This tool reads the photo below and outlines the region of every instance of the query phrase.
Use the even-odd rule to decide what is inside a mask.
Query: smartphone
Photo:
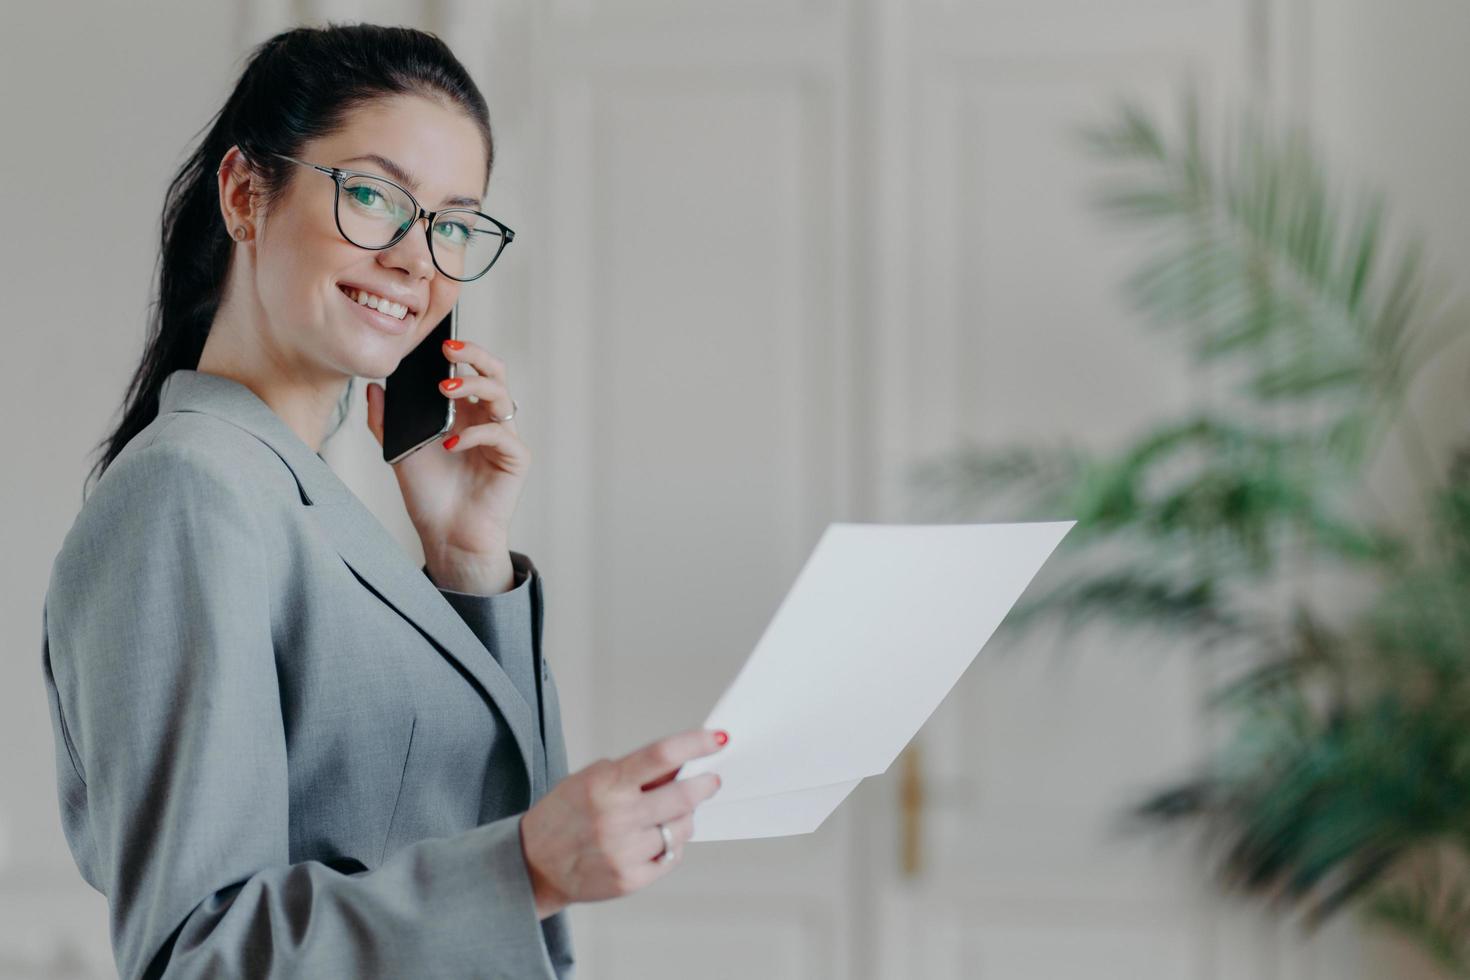
[[[448,377],[454,377],[457,365],[446,358],[442,345],[447,339],[457,339],[458,307],[457,303],[450,311],[401,362],[385,380],[385,398],[383,428],[383,455],[386,462],[395,464],[420,448],[448,434],[455,420],[455,400],[447,397],[439,390],[438,383]]]

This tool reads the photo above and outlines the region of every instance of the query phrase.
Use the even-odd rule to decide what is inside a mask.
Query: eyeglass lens
[[[353,243],[366,248],[384,248],[412,222],[417,213],[413,201],[396,185],[367,176],[349,175],[343,178],[338,198],[337,217],[343,234]],[[440,212],[435,218],[430,240],[433,257],[443,272],[458,278],[473,278],[483,273],[493,264],[504,243],[502,231],[485,216],[471,210],[454,209]]]

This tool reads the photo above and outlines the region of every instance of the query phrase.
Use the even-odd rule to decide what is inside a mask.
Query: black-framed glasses
[[[273,155],[330,176],[334,181],[334,218],[340,233],[350,243],[368,250],[385,250],[400,241],[422,217],[430,219],[425,232],[433,264],[443,274],[462,283],[476,280],[486,274],[515,235],[513,230],[493,217],[473,209],[458,207],[429,211],[423,208],[406,188],[381,175],[313,164],[277,152]]]

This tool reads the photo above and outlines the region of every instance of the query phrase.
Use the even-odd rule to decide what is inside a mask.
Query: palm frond
[[[1196,98],[1189,95],[1172,132],[1136,103],[1122,103],[1112,121],[1083,131],[1087,147],[1111,173],[1094,198],[1102,214],[1143,235],[1144,257],[1123,288],[1153,329],[1170,331],[1198,364],[1216,366],[1237,382],[1238,403],[1164,423],[1112,455],[1067,448],[969,448],[920,471],[919,487],[948,494],[955,506],[1006,498],[1015,516],[1070,516],[1078,523],[1065,542],[1072,563],[1120,542],[1130,553],[1027,594],[1002,625],[1017,631],[1054,619],[1072,628],[1094,620],[1165,631],[1199,646],[1245,648],[1254,658],[1213,690],[1208,705],[1229,722],[1226,741],[1185,776],[1161,787],[1131,812],[1145,824],[1188,822],[1204,828],[1223,883],[1305,911],[1309,925],[1357,903],[1418,938],[1446,964],[1466,964],[1470,891],[1401,891],[1404,870],[1446,840],[1470,870],[1470,447],[1458,455],[1432,498],[1438,554],[1423,560],[1400,534],[1355,515],[1372,452],[1393,425],[1407,423],[1403,395],[1433,349],[1463,326],[1465,308],[1442,300],[1416,236],[1390,248],[1388,208],[1380,192],[1337,188],[1304,130],[1274,128],[1246,112],[1211,136]],[[1249,610],[1242,596],[1286,567],[1288,554],[1373,573],[1381,587],[1373,601],[1333,624],[1299,601],[1280,622]],[[1292,409],[1256,418],[1258,407]]]
[[[1099,619],[1130,628],[1149,628],[1204,639],[1211,635],[1230,635],[1242,628],[1240,614],[1230,608],[1227,597],[1217,594],[1217,584],[1212,578],[1162,574],[1142,569],[1122,569],[1103,574],[1078,576],[1038,595],[1025,597],[1014,605],[1001,625],[1010,632],[1029,628],[1050,617],[1058,618],[1069,631]]]
[[[1452,878],[1445,873],[1443,860],[1430,860],[1410,881],[1386,888],[1366,904],[1368,914],[1414,940],[1453,976],[1470,977],[1470,889],[1461,878]]]
[[[1171,139],[1136,105],[1124,103],[1111,127],[1094,127],[1084,135],[1098,157],[1133,166],[1098,189],[1094,201],[1105,215],[1153,230],[1154,250],[1126,285],[1136,304],[1156,324],[1186,330],[1193,354],[1202,362],[1226,357],[1247,359],[1252,371],[1242,393],[1271,401],[1335,395],[1345,407],[1372,395],[1396,402],[1410,368],[1405,356],[1415,328],[1426,320],[1422,246],[1416,238],[1392,256],[1385,247],[1385,207],[1382,194],[1367,190],[1348,197],[1330,187],[1314,147],[1301,129],[1274,134],[1257,115],[1246,113],[1227,132],[1224,151],[1214,159],[1194,133],[1200,110],[1191,98],[1183,107],[1182,135]]]

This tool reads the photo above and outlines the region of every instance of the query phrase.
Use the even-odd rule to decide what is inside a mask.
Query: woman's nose
[[[428,225],[422,226],[426,229],[423,235],[418,233],[418,225],[429,220],[428,215],[422,215],[412,223],[416,226],[391,248],[383,250],[384,254],[390,258],[392,264],[419,278],[426,278],[433,274],[434,267],[428,244]]]

